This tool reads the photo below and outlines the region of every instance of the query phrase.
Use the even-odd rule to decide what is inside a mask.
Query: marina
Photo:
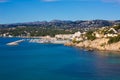
[[[30,39],[29,42],[32,43],[46,43],[59,44],[63,44],[69,41],[70,40],[63,40],[51,39]]]

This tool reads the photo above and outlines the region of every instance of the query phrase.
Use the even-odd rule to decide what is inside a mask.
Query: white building
[[[73,33],[75,34],[61,34],[55,35],[55,38],[58,39],[67,40],[65,39],[70,40],[74,40],[75,39],[77,41],[82,41],[83,39],[82,34],[87,34],[85,33],[86,32],[82,33],[78,31],[78,32]]]
[[[113,28],[111,28],[107,31],[113,31],[113,33],[117,34],[118,32]]]
[[[114,31],[111,33],[109,33],[104,36],[105,37],[114,37],[118,36],[118,32],[113,28],[111,28],[107,31],[111,32],[109,31]]]
[[[75,32],[72,37],[73,38],[77,38],[81,37],[81,35],[82,33],[78,31],[79,32]]]
[[[75,38],[76,41],[83,41],[83,38]]]
[[[94,32],[96,38],[100,38],[104,37],[104,34],[101,34],[97,32]]]
[[[68,39],[72,39],[70,38],[74,35],[72,34],[57,34],[59,35],[55,35],[55,38],[60,39],[64,39],[62,40]]]
[[[8,37],[14,37],[12,35],[8,35]]]
[[[3,37],[6,37],[6,34],[4,32]]]
[[[77,32],[75,32],[72,37],[71,40],[82,41],[83,41],[83,36],[81,36],[86,34],[86,32],[81,33],[80,31]]]
[[[116,34],[107,34],[103,37],[115,37],[119,35]]]

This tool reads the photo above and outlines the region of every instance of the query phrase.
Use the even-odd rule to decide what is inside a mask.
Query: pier
[[[18,44],[24,41],[24,40],[23,38],[22,40],[19,40],[12,42],[5,44],[11,46],[20,45]]]

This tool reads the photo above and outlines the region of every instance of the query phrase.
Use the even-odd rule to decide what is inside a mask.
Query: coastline
[[[88,40],[78,43],[68,42],[63,45],[68,46],[74,46],[80,48],[86,49],[88,51],[105,51],[116,52],[120,52],[120,41],[116,43],[109,44],[107,43],[109,39],[105,38],[101,38],[103,39],[97,39],[92,41]]]
[[[92,41],[91,40],[87,40],[77,43],[73,43],[72,41],[64,40],[58,40],[53,37],[51,38],[50,36],[49,38],[43,37],[28,37],[30,38],[26,37],[10,37],[13,38],[25,38],[30,39],[29,42],[32,43],[45,43],[58,44],[62,44],[66,46],[71,46],[79,48],[84,49],[87,51],[105,51],[116,52],[120,52],[120,41],[116,43],[108,44],[108,40],[110,40],[108,38],[104,38],[96,39]],[[8,37],[0,37],[3,38],[10,38]]]

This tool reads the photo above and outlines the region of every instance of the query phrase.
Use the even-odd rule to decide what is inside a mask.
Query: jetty
[[[11,46],[20,45],[18,44],[24,41],[24,40],[23,38],[22,40],[19,40],[12,42],[5,44]]]

